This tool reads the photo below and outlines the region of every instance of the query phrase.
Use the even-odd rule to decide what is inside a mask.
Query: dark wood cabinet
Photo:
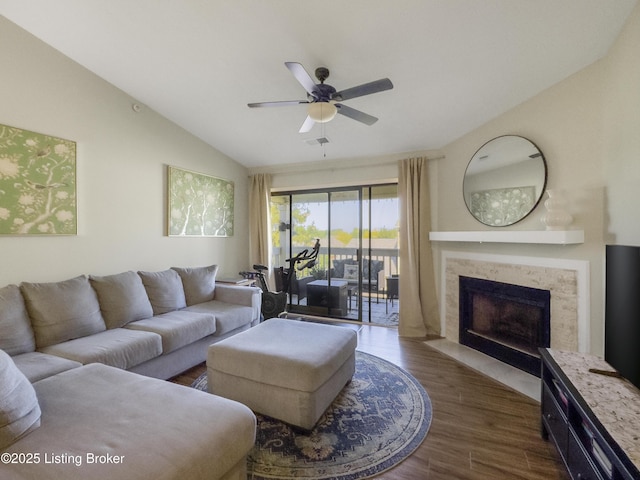
[[[640,446],[640,432],[634,422],[624,421],[624,414],[633,419],[640,406],[640,392],[630,384],[614,384],[626,380],[602,375],[588,371],[592,368],[611,371],[602,359],[574,352],[558,352],[547,349],[540,349],[542,361],[541,430],[542,436],[554,443],[572,479],[577,480],[640,480],[638,465]],[[610,392],[610,405],[602,405],[603,392]],[[619,439],[628,439],[628,444],[618,444],[612,433]],[[620,408],[620,417],[617,416],[616,408]],[[596,412],[590,405],[597,406]]]

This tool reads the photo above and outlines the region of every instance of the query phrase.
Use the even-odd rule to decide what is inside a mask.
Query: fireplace
[[[459,342],[536,376],[540,376],[540,362],[538,347],[550,347],[550,291],[471,277],[459,276]]]

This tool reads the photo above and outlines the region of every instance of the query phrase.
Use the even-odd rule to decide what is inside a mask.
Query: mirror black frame
[[[469,212],[476,220],[485,225],[493,227],[504,227],[513,225],[521,221],[534,211],[541,201],[546,189],[548,170],[544,155],[538,146],[527,138],[516,135],[504,135],[493,138],[480,147],[471,158],[465,170],[463,181],[463,199]],[[526,150],[519,159],[508,166],[502,167],[513,169],[514,165],[529,160],[541,160],[541,167],[531,166],[539,171],[534,173],[535,177],[544,175],[542,179],[537,179],[535,185],[505,185],[498,188],[493,188],[482,191],[469,191],[466,185],[469,178],[469,170],[475,159],[475,167],[482,160],[487,160],[489,152],[496,154],[488,149],[492,143],[500,145],[510,141],[521,143],[521,147]],[[502,213],[503,221],[490,223],[483,216],[483,212],[474,212],[469,199],[472,194],[485,193],[489,196],[491,191],[496,195],[511,196],[516,195],[529,200],[522,210],[518,212],[511,218]],[[525,190],[532,187],[539,188],[539,192],[530,193]],[[494,212],[490,212],[486,217],[491,218]],[[502,203],[509,201],[503,197]],[[517,204],[519,199],[515,199]],[[522,141],[527,142],[525,145]]]

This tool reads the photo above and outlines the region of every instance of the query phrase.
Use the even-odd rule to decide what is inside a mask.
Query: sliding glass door
[[[288,311],[377,323],[393,323],[393,315],[397,316],[397,296],[388,298],[387,279],[398,275],[398,216],[397,185],[391,184],[272,194],[271,217],[273,228],[273,263],[276,267],[276,290],[284,289],[280,267],[289,268],[288,259],[305,249],[311,249],[317,237],[322,247],[315,267],[296,270],[289,289]]]

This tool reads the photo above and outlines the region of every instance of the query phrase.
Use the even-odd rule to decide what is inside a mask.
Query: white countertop
[[[624,451],[634,465],[640,470],[640,390],[628,381],[623,379],[588,372],[592,368],[611,371],[616,370],[601,358],[596,356],[583,353],[549,350],[550,354],[580,394],[593,413],[612,437]]]

